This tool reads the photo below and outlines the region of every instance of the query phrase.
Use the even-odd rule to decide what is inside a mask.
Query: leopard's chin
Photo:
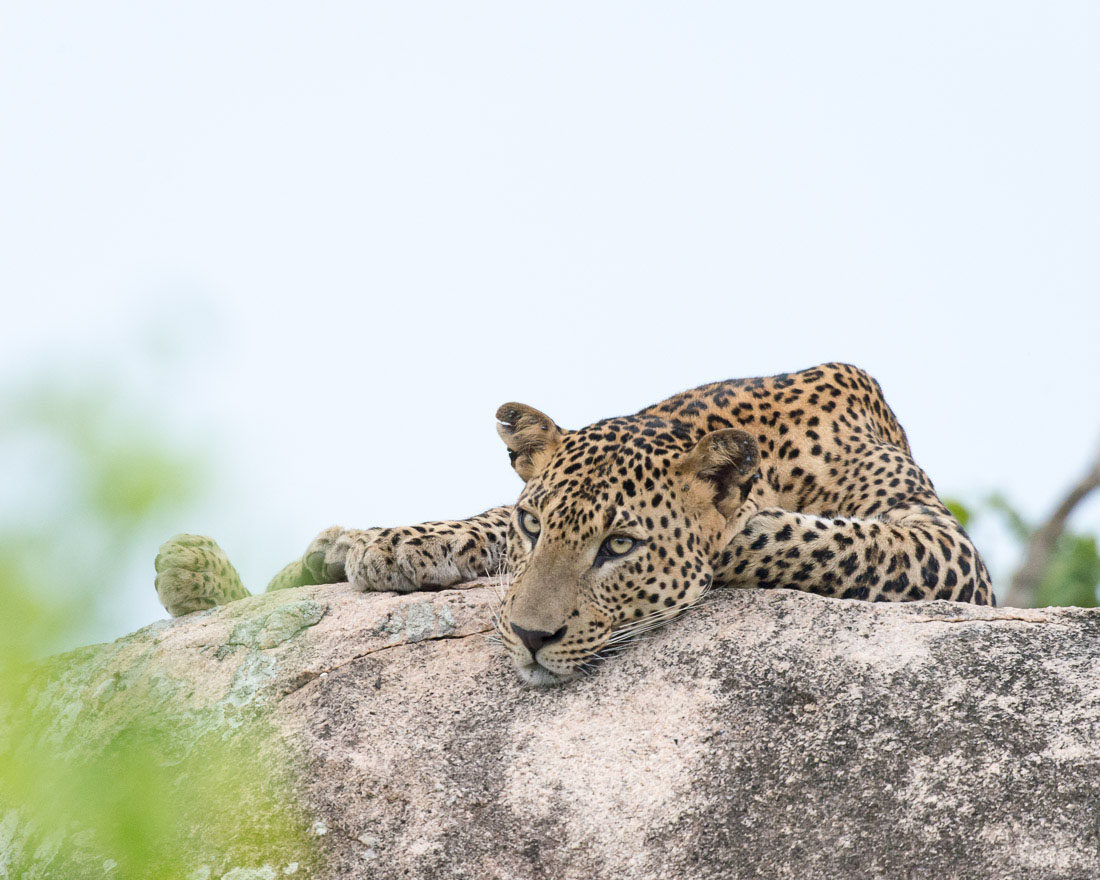
[[[516,664],[516,671],[520,678],[528,685],[534,687],[549,687],[565,683],[571,680],[576,676],[575,672],[563,674],[553,672],[537,662],[532,662],[524,665]]]

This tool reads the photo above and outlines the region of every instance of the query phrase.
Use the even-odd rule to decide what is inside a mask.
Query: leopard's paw
[[[346,560],[349,549],[357,542],[368,541],[383,529],[349,530],[334,526],[324,530],[315,537],[304,553],[301,561],[307,575],[313,580],[309,582],[316,584],[338,583],[349,579],[346,570]]]
[[[454,548],[454,533],[432,533],[424,527],[373,530],[350,542],[345,561],[347,579],[356,588],[363,591],[392,591],[406,593],[425,588],[450,586],[477,575],[467,566],[463,566],[459,555]]]
[[[160,547],[155,561],[156,575],[155,584],[158,595],[166,610],[174,617],[224,604],[250,595],[241,582],[239,575],[221,548],[210,538],[196,535],[180,534],[170,539]]]

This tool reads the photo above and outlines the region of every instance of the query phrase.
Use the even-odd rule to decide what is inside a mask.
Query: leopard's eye
[[[541,530],[541,524],[538,518],[530,512],[525,510],[520,510],[518,519],[520,527],[525,534],[533,540],[536,540]]]
[[[612,536],[606,539],[601,546],[599,555],[606,557],[619,557],[624,555],[634,548],[637,543],[635,539],[625,536]]]

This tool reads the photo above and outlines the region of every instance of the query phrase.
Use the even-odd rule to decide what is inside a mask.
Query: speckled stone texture
[[[329,859],[320,876],[358,878],[684,878],[789,878],[793,879],[1100,878],[1100,611],[992,609],[946,603],[870,604],[783,591],[718,592],[683,618],[603,664],[596,674],[548,691],[524,688],[486,636],[496,595],[487,585],[423,594],[355,594],[345,584],[287,590],[151,627],[88,656],[97,673],[73,677],[74,698],[140,661],[140,676],[186,682],[185,699],[213,725],[231,725],[240,711],[261,712],[275,724],[296,754],[300,795]],[[256,862],[232,869],[282,872],[281,865]],[[106,712],[126,713],[127,701],[116,697]]]

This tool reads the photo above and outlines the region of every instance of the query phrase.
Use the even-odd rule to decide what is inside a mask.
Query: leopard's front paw
[[[477,576],[471,565],[460,565],[461,560],[454,550],[452,534],[433,534],[423,527],[384,529],[350,542],[345,559],[345,568],[348,581],[359,590],[409,592],[428,587],[442,587],[449,586]],[[464,547],[468,556],[471,548]]]
[[[381,531],[380,529],[360,530],[348,530],[335,526],[324,530],[315,537],[303,555],[301,562],[313,584],[339,583],[348,579],[346,571],[346,559],[349,548],[357,541],[365,539]]]

